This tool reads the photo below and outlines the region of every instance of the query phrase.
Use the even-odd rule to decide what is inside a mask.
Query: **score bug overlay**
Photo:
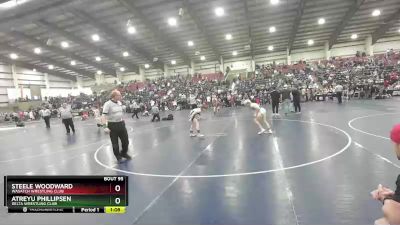
[[[128,205],[128,176],[4,176],[4,206],[8,207],[8,212],[13,213],[125,213]]]

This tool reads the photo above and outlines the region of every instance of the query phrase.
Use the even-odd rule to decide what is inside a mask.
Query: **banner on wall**
[[[35,100],[37,100],[41,98],[41,93],[40,86],[31,86],[30,89],[32,97]]]
[[[243,70],[252,71],[250,70],[251,66],[251,61],[240,61],[239,62],[227,63],[229,66],[230,64],[231,70]]]

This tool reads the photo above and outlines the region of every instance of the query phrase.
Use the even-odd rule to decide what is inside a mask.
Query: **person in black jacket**
[[[281,96],[280,92],[277,89],[276,91],[276,87],[273,87],[273,89],[271,93],[270,94],[271,98],[272,106],[273,115],[278,115],[279,111],[278,113],[279,108],[279,104]]]
[[[399,175],[396,182],[397,189],[393,191],[386,187],[379,185],[377,190],[376,190],[371,193],[374,199],[380,201],[383,205],[382,210],[384,215],[385,216],[375,221],[375,224],[378,225],[400,224],[400,175]],[[392,130],[390,136],[391,139],[394,143],[394,148],[398,159],[400,160],[400,124],[397,124]]]
[[[295,112],[297,113],[301,113],[300,99],[300,95],[301,95],[299,90],[298,90],[296,86],[292,91],[293,101],[294,106],[295,108]]]

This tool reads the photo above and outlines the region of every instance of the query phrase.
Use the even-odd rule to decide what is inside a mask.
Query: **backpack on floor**
[[[174,115],[170,114],[166,117],[162,118],[163,121],[166,121],[173,120],[173,116]]]
[[[24,127],[25,126],[24,122],[20,121],[18,121],[17,123],[16,121],[16,126],[19,127]]]

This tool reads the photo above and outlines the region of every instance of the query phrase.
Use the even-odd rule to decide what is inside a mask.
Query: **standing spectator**
[[[256,96],[255,101],[256,104],[260,105],[260,97],[258,96]]]
[[[274,115],[278,115],[279,114],[278,109],[279,111],[279,104],[281,95],[279,91],[274,87],[273,86],[273,90],[270,94],[271,96],[272,106],[272,110]]]
[[[157,117],[157,121],[160,121],[159,110],[158,106],[156,104],[152,107],[151,111],[153,116],[152,121],[153,123]]]
[[[102,123],[100,111],[97,106],[94,106],[92,110],[94,115],[97,126],[98,127],[103,127],[103,124]]]
[[[308,101],[306,90],[307,89],[303,88],[301,89],[301,93],[303,100]]]
[[[71,128],[73,133],[75,133],[75,130],[73,120],[73,116],[71,111],[71,107],[69,105],[68,107],[66,103],[63,103],[61,108],[59,110],[62,121],[66,128],[67,134],[70,134],[70,128]]]
[[[135,100],[132,105],[131,106],[131,107],[133,111],[132,117],[133,119],[135,115],[137,119],[139,119],[138,115],[139,111],[139,106],[136,102]]]
[[[339,85],[336,85],[335,90],[339,105],[340,104],[342,103],[342,98],[343,86],[341,84],[337,84]]]
[[[309,95],[308,100],[310,101],[314,101],[314,92],[313,88],[309,88]]]
[[[172,106],[173,106],[172,110],[176,110],[177,108],[177,101],[174,99],[172,102]]]
[[[285,116],[290,112],[291,100],[291,91],[289,90],[287,85],[284,85],[284,89],[283,89],[281,94],[282,98],[282,108],[284,112]]]
[[[32,109],[29,113],[29,117],[31,121],[35,120],[35,118],[33,110]]]
[[[24,119],[24,111],[20,111],[19,110],[18,115],[20,121],[24,121],[25,117]]]
[[[51,112],[49,108],[49,106],[46,106],[44,110],[43,108],[42,115],[42,116],[45,122],[46,126],[46,128],[50,128],[50,120]]]
[[[301,95],[299,90],[296,88],[292,90],[293,102],[295,108],[295,112],[297,113],[301,113],[300,99],[300,95]]]

